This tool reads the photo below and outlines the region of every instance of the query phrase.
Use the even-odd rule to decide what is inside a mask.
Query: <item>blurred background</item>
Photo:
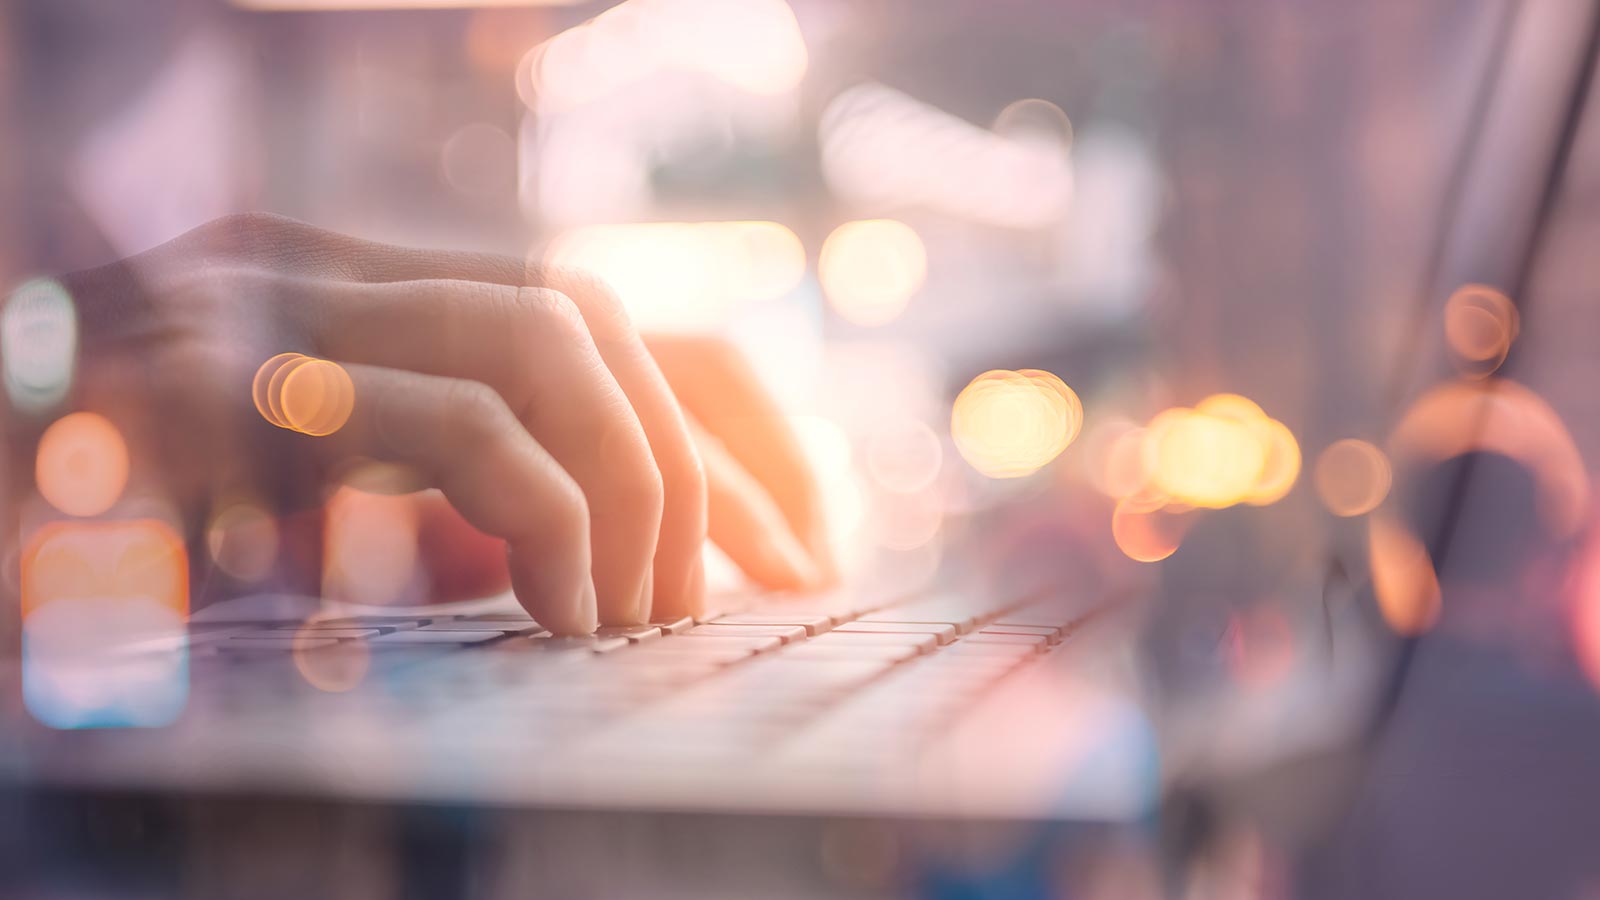
[[[827,0],[636,0],[563,4],[413,4],[398,0],[51,0],[0,11],[0,271],[9,283],[129,256],[224,213],[262,209],[378,241],[499,253],[591,270],[611,283],[645,331],[729,334],[788,406],[820,472],[846,567],[883,565],[931,583],[953,547],[976,548],[976,569],[997,580],[1038,569],[1096,596],[1143,589],[1162,597],[1145,664],[1175,691],[1217,695],[1172,727],[1214,728],[1243,695],[1256,726],[1276,687],[1303,703],[1295,675],[1330,670],[1341,615],[1401,637],[1437,628],[1494,659],[1488,669],[1536,693],[1554,691],[1594,718],[1586,671],[1600,673],[1600,616],[1587,588],[1588,478],[1600,433],[1593,267],[1576,249],[1593,238],[1594,175],[1578,174],[1558,208],[1560,259],[1540,271],[1538,321],[1525,320],[1494,290],[1430,283],[1451,184],[1513,3],[1422,0],[1401,4]],[[1452,478],[1433,467],[1469,452],[1510,462],[1477,545],[1506,551],[1472,572],[1459,604],[1443,603],[1425,544],[1391,494],[1434,491]],[[1454,439],[1470,402],[1505,376],[1499,436]],[[238,560],[224,551],[241,514],[221,509],[193,554]],[[241,591],[272,577],[268,563],[228,570]],[[1416,367],[1439,393],[1410,392]],[[1328,607],[1333,592],[1377,601]],[[1383,672],[1371,647],[1356,672]],[[1596,151],[1590,126],[1573,158]]]

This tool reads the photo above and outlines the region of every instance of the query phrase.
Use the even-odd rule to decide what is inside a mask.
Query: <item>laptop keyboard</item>
[[[369,727],[375,721],[416,723],[465,743],[557,745],[592,758],[647,763],[764,754],[792,765],[866,766],[912,752],[1001,679],[1052,651],[1076,629],[1082,616],[1040,601],[974,610],[971,604],[940,598],[914,598],[885,606],[839,595],[780,599],[698,620],[609,628],[583,638],[554,637],[519,612],[474,615],[357,616],[300,623],[193,624],[188,635],[192,686],[190,713],[230,716],[268,727]]]

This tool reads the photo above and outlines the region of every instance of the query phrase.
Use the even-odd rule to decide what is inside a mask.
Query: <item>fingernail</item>
[[[577,598],[578,605],[573,618],[577,630],[580,635],[592,634],[598,627],[598,609],[597,594],[592,577],[586,577]]]
[[[651,570],[647,571],[643,580],[634,618],[634,624],[644,624],[649,622],[653,605],[653,566]]]

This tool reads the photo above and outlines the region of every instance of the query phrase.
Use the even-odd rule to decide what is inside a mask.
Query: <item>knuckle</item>
[[[588,501],[576,481],[564,473],[551,493],[551,508],[545,512],[550,528],[560,537],[568,541],[587,542],[590,532],[590,511]]]
[[[604,279],[586,270],[568,267],[552,267],[542,271],[544,282],[572,298],[596,341],[612,343],[632,341],[638,337],[637,329],[619,295]]]
[[[443,403],[448,424],[460,440],[469,445],[502,441],[514,428],[520,427],[499,395],[490,387],[480,382],[467,380],[454,380],[446,387]]]
[[[550,288],[527,286],[520,286],[514,290],[514,306],[523,321],[533,326],[542,328],[557,327],[572,335],[581,335],[587,340],[589,332],[582,312],[569,294]]]
[[[267,236],[289,232],[298,227],[303,227],[301,223],[283,216],[262,212],[241,212],[222,216],[197,227],[188,234],[206,245],[223,248],[234,246],[241,243],[258,241]]]

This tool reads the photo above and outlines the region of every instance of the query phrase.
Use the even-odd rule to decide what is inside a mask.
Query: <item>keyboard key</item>
[[[718,637],[739,638],[755,636],[776,637],[786,644],[804,639],[808,632],[802,625],[742,625],[709,623],[700,625],[687,632],[688,637]]]
[[[964,643],[973,644],[1000,644],[1029,646],[1041,650],[1049,643],[1046,635],[1028,634],[997,633],[984,630],[965,639]]]
[[[928,652],[935,648],[938,642],[936,636],[928,634],[889,633],[883,634],[851,632],[844,632],[837,629],[811,640],[811,645],[853,647],[879,645],[906,646],[916,648],[918,652]]]
[[[465,621],[524,623],[533,621],[531,615],[524,611],[501,613],[486,613],[465,617]]]
[[[996,643],[970,639],[960,641],[944,650],[940,657],[949,656],[957,657],[970,655],[975,656],[1008,657],[1013,659],[1030,657],[1040,652],[1044,647],[1020,644]]]
[[[695,630],[683,635],[675,636],[670,640],[653,645],[650,649],[691,653],[712,652],[713,648],[719,649],[725,645],[737,646],[746,649],[751,653],[759,653],[774,649],[784,644],[784,640],[779,636],[761,635],[746,636],[738,635],[696,635]]]
[[[247,651],[290,651],[298,649],[308,650],[336,646],[338,641],[331,638],[298,638],[292,637],[235,637],[214,645],[223,652]]]
[[[788,660],[867,661],[899,662],[918,656],[921,651],[916,645],[874,644],[843,646],[830,646],[820,645],[813,640],[782,651],[776,658]]]
[[[320,628],[376,628],[392,630],[410,630],[435,621],[443,621],[444,617],[400,617],[378,616],[353,616],[336,618],[318,619],[313,623],[293,624],[284,627],[297,628],[303,627]]]
[[[722,616],[712,620],[709,624],[753,626],[770,625],[786,625],[803,627],[808,635],[815,636],[831,629],[835,623],[829,616],[798,613],[774,612],[746,612]]]
[[[970,609],[954,607],[948,604],[927,605],[909,605],[880,610],[863,616],[857,621],[870,622],[944,624],[954,627],[959,634],[964,634],[970,631],[977,625],[978,617]]]
[[[667,622],[653,622],[654,625],[659,628],[667,635],[677,635],[682,634],[695,627],[695,621],[689,617],[683,617]]]
[[[526,642],[512,645],[552,652],[582,650],[597,654],[609,653],[630,645],[628,639],[623,637],[609,637],[596,635],[563,637],[552,636],[547,633],[530,637]]]
[[[485,633],[535,633],[543,630],[540,626],[530,621],[519,622],[503,621],[480,621],[459,619],[421,626],[418,630],[422,632]]]
[[[703,652],[691,653],[661,650],[659,645],[635,648],[614,658],[618,666],[654,672],[660,670],[676,673],[685,668],[710,668],[715,670],[753,658],[754,653],[747,648],[735,647],[716,648]]]
[[[307,629],[298,633],[301,638],[324,638],[341,640],[366,639],[376,637],[383,633],[380,629],[368,628],[321,628],[319,629]]]
[[[1045,637],[1048,642],[1052,644],[1059,643],[1063,637],[1063,629],[1058,627],[1026,625],[1003,623],[996,623],[981,629],[980,634],[1004,634],[1037,635]]]
[[[1006,612],[997,617],[995,625],[1025,625],[1058,628],[1068,630],[1084,617],[1082,610],[1071,610],[1043,604],[1035,604]]]
[[[597,630],[596,635],[600,637],[617,638],[622,638],[633,644],[641,643],[662,637],[664,633],[661,627],[654,625],[635,625],[633,626],[606,626]]]
[[[500,639],[504,636],[499,632],[447,632],[414,630],[396,632],[374,638],[367,643],[374,648],[459,645],[477,644]]]
[[[865,633],[888,634],[898,633],[921,634],[932,634],[940,645],[948,644],[954,641],[957,635],[955,626],[950,624],[924,623],[904,623],[868,621],[854,621],[839,626],[834,630],[839,633]]]

